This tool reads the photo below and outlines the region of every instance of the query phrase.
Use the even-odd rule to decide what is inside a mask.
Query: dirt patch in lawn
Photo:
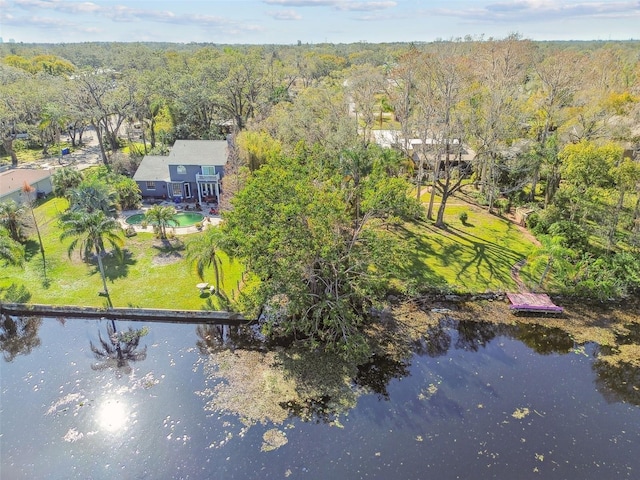
[[[157,266],[162,266],[178,262],[184,258],[183,253],[185,249],[184,243],[178,239],[167,239],[163,240],[155,240],[152,246],[158,253],[152,258],[152,265]]]
[[[174,251],[172,252],[164,252],[160,253],[153,257],[152,262],[152,266],[162,266],[170,264],[177,263],[183,259],[182,253]]]

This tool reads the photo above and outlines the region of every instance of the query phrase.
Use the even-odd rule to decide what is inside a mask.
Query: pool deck
[[[122,211],[118,218],[122,228],[126,229],[132,227],[137,233],[142,232],[147,232],[152,233],[153,231],[152,227],[147,225],[146,229],[139,225],[131,225],[126,222],[126,219],[130,216],[136,214],[143,214],[152,206],[144,204],[143,205],[142,209]],[[220,215],[212,215],[204,211],[192,210],[185,210],[181,205],[177,205],[171,202],[164,202],[160,205],[174,206],[179,214],[181,212],[198,213],[202,214],[204,218],[203,222],[203,229],[212,226],[218,225],[222,220]],[[199,231],[195,226],[190,226],[186,227],[170,227],[169,230],[177,235],[183,235],[195,233]]]

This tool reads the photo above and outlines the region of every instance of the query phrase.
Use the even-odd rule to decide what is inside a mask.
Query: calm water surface
[[[30,347],[5,342],[5,360],[1,360],[0,446],[2,479],[150,479],[169,478],[202,479],[216,478],[399,479],[528,479],[599,479],[640,478],[640,401],[638,369],[610,367],[595,359],[598,345],[576,345],[561,332],[535,327],[497,327],[489,324],[448,321],[426,332],[424,338],[413,345],[414,352],[404,363],[379,361],[362,369],[352,388],[360,392],[354,407],[336,417],[329,413],[306,422],[293,415],[282,424],[243,424],[237,414],[212,411],[207,405],[212,381],[206,372],[212,358],[201,348],[203,340],[195,325],[115,322],[117,330],[148,328],[127,362],[96,358],[90,346],[101,349],[100,339],[108,339],[110,321],[43,319],[35,335],[31,332],[31,353],[11,354]],[[276,427],[288,443],[266,452],[264,433]]]

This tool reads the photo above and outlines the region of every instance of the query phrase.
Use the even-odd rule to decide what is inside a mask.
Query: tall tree
[[[265,88],[266,84],[266,67],[258,48],[253,48],[246,52],[242,52],[227,48],[221,57],[216,76],[217,84],[217,103],[223,114],[233,121],[236,132],[244,129],[249,119],[261,113],[261,109],[267,103],[268,95]]]
[[[621,161],[616,164],[609,172],[613,180],[615,187],[618,192],[618,199],[615,205],[612,209],[612,213],[610,217],[610,224],[608,236],[608,245],[611,249],[615,243],[615,238],[620,216],[624,206],[625,196],[637,186],[640,182],[640,163],[633,160],[627,157],[623,157]]]
[[[540,145],[539,152],[544,152],[548,137],[565,124],[570,114],[569,108],[573,103],[576,92],[578,88],[584,62],[584,56],[570,50],[563,50],[544,55],[540,54],[534,61],[534,90],[529,101],[531,110],[530,135]],[[536,158],[532,169],[530,199],[534,199],[540,177],[540,169],[545,157]]]
[[[120,253],[123,241],[120,235],[121,227],[117,220],[108,216],[101,210],[96,210],[91,212],[74,210],[69,210],[60,216],[62,233],[60,239],[63,240],[69,238],[73,239],[68,248],[69,257],[75,249],[79,249],[81,257],[86,261],[92,254],[96,256],[106,298],[110,307],[113,307],[108,290],[103,262],[103,258],[106,253],[105,243],[110,245],[116,253]]]
[[[13,168],[18,165],[18,158],[13,144],[21,134],[27,132],[29,128],[36,124],[39,117],[39,103],[36,99],[37,94],[40,90],[42,85],[32,76],[0,64],[0,135],[3,148],[10,157]]]
[[[18,242],[12,239],[8,232],[4,227],[0,227],[0,260],[1,260],[8,264],[15,265],[22,265],[24,261],[24,246]]]
[[[24,233],[26,209],[23,204],[18,204],[12,200],[0,203],[0,225],[8,231],[9,235],[14,241],[19,242],[24,239]]]
[[[44,284],[48,285],[47,274],[47,266],[44,246],[39,227],[34,208],[36,189],[30,185],[25,181],[21,189],[24,203],[29,208],[37,235],[43,264]]]
[[[135,86],[129,77],[106,71],[86,71],[76,76],[72,84],[74,88],[67,93],[67,101],[74,105],[75,109],[83,114],[95,130],[100,148],[102,159],[105,165],[109,164],[107,153],[108,148],[113,152],[119,149],[118,136],[120,128],[125,120],[131,117],[134,106],[134,96]]]
[[[421,113],[422,125],[418,127],[424,155],[430,160],[433,174],[431,194],[428,212],[428,217],[432,218],[435,194],[439,194],[441,199],[435,221],[436,226],[443,228],[446,205],[450,197],[461,188],[463,180],[471,171],[471,163],[462,159],[465,147],[464,143],[468,137],[464,120],[467,113],[464,107],[469,98],[471,81],[470,60],[458,42],[448,42],[441,45],[435,54],[429,55],[425,60],[419,81],[419,97],[422,104]]]
[[[380,100],[378,99],[384,92],[386,85],[386,81],[381,70],[367,65],[355,67],[348,72],[345,82],[350,99],[353,106],[357,127],[361,133],[362,139],[365,146],[372,140],[371,132],[376,121],[376,108],[380,106]]]
[[[382,175],[373,180],[364,194],[359,219],[355,216],[348,198],[353,198],[351,182],[344,183],[341,175],[336,175],[302,155],[298,157],[274,159],[252,174],[245,188],[234,197],[232,210],[226,213],[222,228],[230,240],[226,247],[231,255],[237,256],[260,281],[259,286],[246,297],[250,307],[262,309],[268,328],[279,333],[291,334],[304,338],[313,345],[320,344],[347,354],[358,355],[366,352],[359,329],[367,315],[370,306],[378,301],[391,272],[395,249],[390,237],[380,227],[379,218],[390,212],[399,216],[406,215],[406,203],[393,206],[394,195],[383,195],[372,201],[370,192],[379,191],[388,178]],[[403,199],[407,199],[408,183],[395,184]],[[369,179],[361,179],[360,184],[366,183]]]
[[[154,205],[146,211],[145,216],[146,220],[153,224],[158,234],[159,238],[163,239],[167,238],[166,228],[179,225],[175,218],[176,211],[174,207],[170,206]]]
[[[509,164],[504,161],[504,153],[520,134],[520,127],[524,121],[522,117],[522,96],[521,91],[531,62],[532,48],[531,42],[521,39],[515,34],[501,40],[491,39],[475,43],[473,48],[472,65],[474,82],[468,106],[467,127],[469,132],[468,141],[476,156],[476,185],[480,185],[491,212],[498,193],[503,193],[498,182],[504,171],[509,171]]]
[[[207,229],[187,244],[187,258],[191,263],[195,265],[199,278],[204,280],[204,272],[206,268],[213,267],[215,278],[215,288],[216,294],[220,294],[220,282],[222,274],[221,267],[222,263],[219,256],[224,236],[219,228],[213,227]]]

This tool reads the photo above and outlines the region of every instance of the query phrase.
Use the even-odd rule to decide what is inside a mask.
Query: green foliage
[[[119,252],[123,243],[122,239],[119,235],[121,228],[117,220],[109,217],[101,210],[85,211],[72,209],[63,213],[60,218],[62,233],[59,239],[63,240],[70,237],[74,239],[69,245],[68,250],[69,257],[76,248],[79,248],[82,258],[87,260],[94,254],[99,256],[105,254],[105,241],[113,248]]]
[[[82,183],[72,193],[71,200],[72,208],[81,208],[89,211],[99,209],[112,216],[116,214],[117,210],[130,210],[138,208],[142,199],[140,190],[136,182],[128,176],[116,173],[105,165],[88,170]]]
[[[565,240],[563,242],[566,247],[579,250],[584,250],[588,247],[589,241],[588,235],[582,227],[576,223],[565,220],[561,220],[551,224],[548,229],[548,233],[552,236],[557,237],[561,237]]]
[[[53,187],[53,192],[56,196],[70,199],[72,192],[72,190],[79,187],[83,180],[83,174],[75,168],[67,167],[55,169],[51,179]]]
[[[69,197],[70,209],[77,212],[92,213],[99,211],[110,217],[115,217],[117,213],[116,207],[117,198],[116,193],[112,186],[102,179],[94,175],[86,177],[80,185],[76,188],[72,189]]]
[[[609,258],[609,270],[619,283],[619,290],[618,294],[627,294],[640,293],[640,255],[629,252],[617,252]]]
[[[31,58],[27,58],[17,55],[7,55],[2,61],[6,64],[26,71],[33,74],[40,73],[45,73],[51,75],[66,75],[72,73],[75,69],[74,65],[66,60],[53,55],[41,54]]]
[[[24,228],[26,225],[26,218],[27,212],[25,206],[18,204],[12,200],[0,203],[0,226],[4,228],[8,234],[10,238],[17,242],[24,240]]]
[[[578,187],[583,191],[592,187],[605,187],[612,184],[612,180],[610,172],[619,162],[622,158],[623,149],[612,143],[599,146],[592,142],[584,140],[576,144],[567,144],[558,155],[563,163],[562,171],[563,177],[566,181]]]
[[[306,338],[312,346],[318,343],[345,354],[361,352],[360,327],[367,317],[369,308],[378,301],[386,290],[397,248],[396,239],[382,232],[372,220],[384,216],[385,211],[403,211],[403,204],[394,205],[394,201],[407,195],[407,184],[389,181],[383,197],[376,198],[372,184],[364,196],[362,217],[355,216],[351,202],[356,190],[355,183],[332,182],[317,164],[308,162],[303,158],[273,159],[256,171],[233,201],[233,209],[225,215],[224,232],[231,238],[226,250],[240,258],[261,281],[248,302],[256,308],[262,308],[269,330],[279,334],[292,334]],[[367,184],[369,178],[360,178],[361,184]],[[393,193],[394,186],[402,190]]]
[[[466,225],[468,220],[468,214],[466,211],[462,211],[459,215],[458,217],[460,221],[463,225]]]
[[[152,308],[179,308],[199,310],[206,299],[211,299],[214,311],[222,308],[221,299],[217,296],[202,298],[194,286],[200,281],[184,257],[184,245],[193,235],[180,236],[166,243],[155,240],[150,232],[139,232],[136,236],[127,240],[122,257],[107,255],[103,258],[105,272],[113,302],[118,305]],[[100,307],[104,306],[104,298],[97,296],[96,292],[102,289],[102,279],[95,262],[81,262],[75,255],[68,259],[68,241],[60,241],[61,225],[56,219],[59,212],[67,210],[67,202],[63,199],[52,197],[36,207],[36,216],[43,219],[40,226],[47,258],[49,285],[42,288],[42,263],[38,255],[27,255],[24,266],[0,265],[0,289],[7,288],[13,283],[30,286],[31,302],[58,305],[84,305]],[[236,289],[241,279],[243,266],[236,262],[232,262],[224,252],[219,252],[225,276],[221,286],[222,295],[231,299],[238,296]],[[34,244],[28,245],[31,250],[36,248]]]
[[[25,286],[21,284],[20,285],[13,283],[5,288],[0,288],[0,302],[11,303],[27,303],[31,298],[31,294]]]
[[[0,259],[7,264],[16,265],[23,265],[24,261],[24,255],[25,253],[23,245],[13,239],[6,228],[0,226]]]
[[[173,226],[178,226],[178,222],[175,218],[176,211],[174,207],[170,206],[154,205],[145,212],[145,220],[154,225],[154,226],[160,239],[167,239],[167,228]]]
[[[191,240],[187,245],[187,260],[195,266],[199,278],[204,280],[204,272],[207,267],[213,267],[215,275],[215,289],[216,293],[221,293],[220,283],[223,276],[222,263],[220,256],[221,248],[224,239],[221,230],[216,227],[211,227],[201,234]]]
[[[116,183],[114,183],[114,187],[118,200],[119,208],[122,210],[131,210],[136,209],[140,206],[142,198],[138,184],[131,178],[121,175],[117,179]]]

